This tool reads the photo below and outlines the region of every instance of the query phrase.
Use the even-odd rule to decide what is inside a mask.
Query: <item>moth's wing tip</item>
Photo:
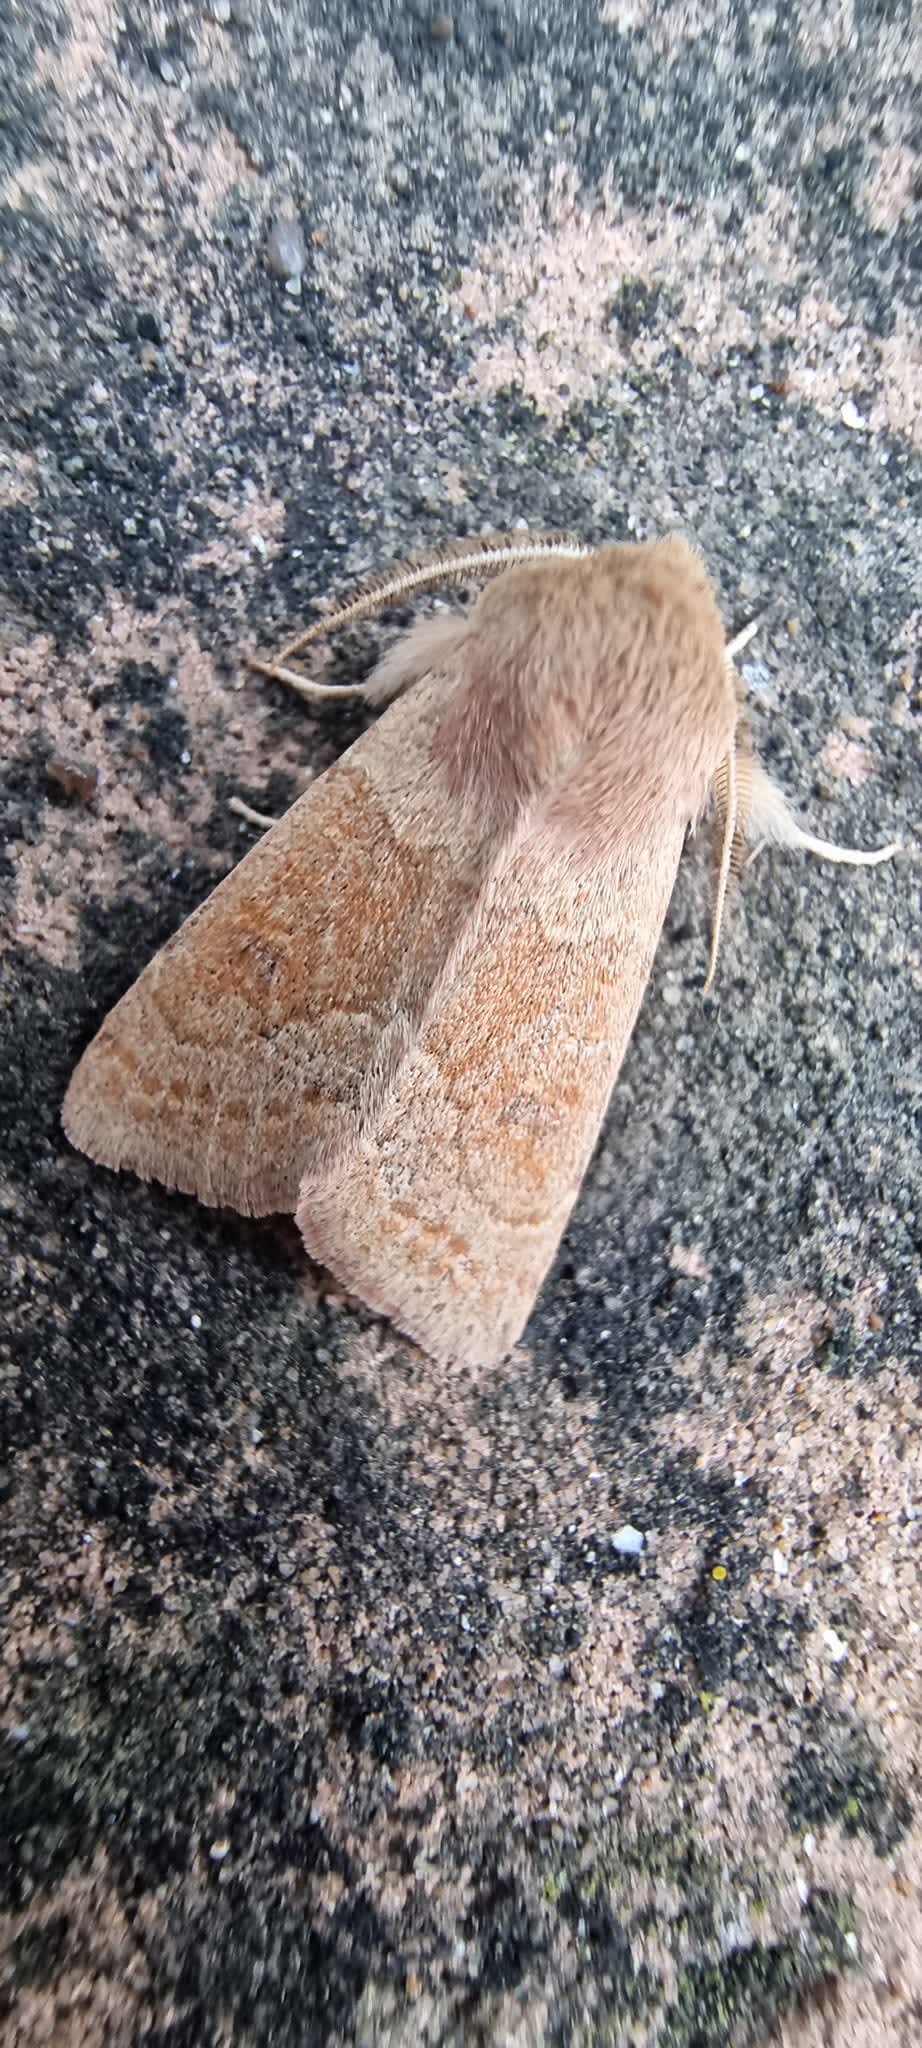
[[[165,1136],[154,1119],[149,1128],[123,1096],[110,1107],[107,1099],[110,1093],[104,1058],[96,1056],[92,1044],[74,1070],[61,1107],[60,1120],[64,1135],[72,1147],[102,1169],[131,1175],[168,1192],[190,1197],[206,1207],[226,1209],[251,1218],[292,1211],[293,1192],[290,1185],[279,1185],[279,1176],[270,1169],[253,1176],[235,1175],[222,1158],[212,1172],[202,1167],[200,1146]]]
[[[401,1291],[375,1276],[370,1279],[356,1253],[340,1244],[334,1221],[332,1227],[322,1219],[322,1197],[315,1182],[304,1180],[294,1217],[310,1260],[331,1274],[339,1286],[373,1313],[386,1318],[406,1341],[412,1344],[443,1368],[498,1367],[509,1355],[522,1332],[508,1337],[501,1332],[491,1339],[480,1333],[474,1336],[452,1324],[450,1316],[428,1315],[401,1301]]]
[[[67,1139],[73,1148],[99,1165],[118,1165],[118,1160],[107,1155],[108,1149],[100,1139],[100,1119],[98,1104],[94,1103],[93,1066],[90,1048],[81,1058],[71,1076],[60,1110],[60,1124]]]

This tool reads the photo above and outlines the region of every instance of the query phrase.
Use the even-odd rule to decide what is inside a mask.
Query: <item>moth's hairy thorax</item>
[[[731,745],[737,713],[734,691],[725,660],[723,628],[703,567],[683,541],[671,538],[652,547],[611,546],[583,560],[538,562],[512,569],[485,592],[475,609],[464,645],[464,677],[447,705],[432,744],[459,796],[486,803],[511,825],[527,811],[539,813],[548,830],[591,851],[644,840],[668,818],[687,824],[701,809],[715,771]]]

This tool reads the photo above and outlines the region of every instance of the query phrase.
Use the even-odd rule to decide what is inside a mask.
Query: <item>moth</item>
[[[293,1211],[309,1255],[440,1361],[498,1362],[521,1334],[580,1187],[650,972],[687,832],[709,805],[716,813],[718,850],[709,986],[729,887],[750,842],[772,841],[832,860],[876,863],[895,852],[837,849],[808,833],[753,758],[735,657],[746,635],[728,644],[703,561],[682,538],[588,548],[562,536],[510,535],[455,544],[377,578],[260,667],[310,696],[343,694],[292,665],[316,638],[440,584],[483,583],[471,609],[421,620],[393,645],[360,693],[382,716],[294,804],[172,937],[106,1019],[75,1070],[62,1111],[67,1136],[94,1160],[253,1216]]]

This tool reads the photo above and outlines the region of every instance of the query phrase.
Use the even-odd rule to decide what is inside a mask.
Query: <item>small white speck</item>
[[[219,1838],[210,1845],[208,1853],[211,1860],[215,1862],[222,1862],[229,1854],[231,1845],[228,1838]]]
[[[771,673],[764,662],[752,662],[743,664],[741,672],[748,690],[757,692],[767,690],[771,685]]]
[[[646,1541],[645,1535],[631,1525],[625,1524],[611,1536],[611,1545],[619,1554],[636,1556],[643,1552]]]
[[[180,761],[183,766],[191,764],[191,754],[189,750],[183,750],[180,755]]]
[[[840,418],[845,426],[853,430],[861,430],[867,427],[867,420],[852,399],[848,399],[843,405],[840,412]]]
[[[845,1937],[845,1944],[853,1955],[857,1955],[859,1946],[857,1934],[853,1931],[849,1931]]]
[[[783,1577],[788,1575],[789,1569],[788,1562],[783,1552],[778,1549],[774,1549],[772,1557],[773,1570],[776,1576]]]
[[[199,1330],[202,1326],[202,1319],[200,1315],[193,1312],[190,1316],[190,1327],[194,1330]]]
[[[764,385],[760,383],[756,383],[749,388],[749,399],[756,402],[764,397]]]
[[[806,1905],[809,1901],[810,1895],[810,1888],[805,1880],[799,1879],[797,1886],[797,1891],[802,1904]]]
[[[808,1859],[812,1859],[816,1850],[816,1838],[812,1833],[808,1833],[804,1836],[802,1847],[805,1855]]]
[[[249,536],[249,543],[254,552],[263,557],[267,554],[267,544],[261,533],[257,530],[252,530]]]
[[[838,1663],[844,1660],[849,1652],[849,1646],[838,1634],[831,1626],[823,1631],[823,1640],[832,1663]]]

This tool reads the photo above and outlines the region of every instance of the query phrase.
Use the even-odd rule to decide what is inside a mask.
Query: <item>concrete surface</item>
[[[920,671],[919,12],[906,4],[718,5],[502,0],[440,17],[408,3],[22,1],[8,10],[0,113],[2,934],[3,1532],[0,2030],[8,2045],[578,2044],[906,2048],[922,2039],[920,1564]],[[496,1374],[441,1372],[306,1265],[291,1225],[249,1225],[95,1169],[66,1146],[57,1117],[69,1070],[110,1003],[249,841],[228,794],[276,811],[360,729],[354,711],[306,712],[242,666],[329,589],[412,548],[519,519],[600,539],[683,527],[702,544],[731,627],[768,608],[746,664],[760,749],[789,792],[829,837],[905,843],[890,868],[856,875],[768,855],[746,875],[713,1001],[702,1002],[709,867],[690,850],[639,1025],[577,1215],[520,1351]],[[355,675],[385,628],[347,640],[329,672]],[[626,1525],[645,1536],[639,1557],[612,1542]]]

